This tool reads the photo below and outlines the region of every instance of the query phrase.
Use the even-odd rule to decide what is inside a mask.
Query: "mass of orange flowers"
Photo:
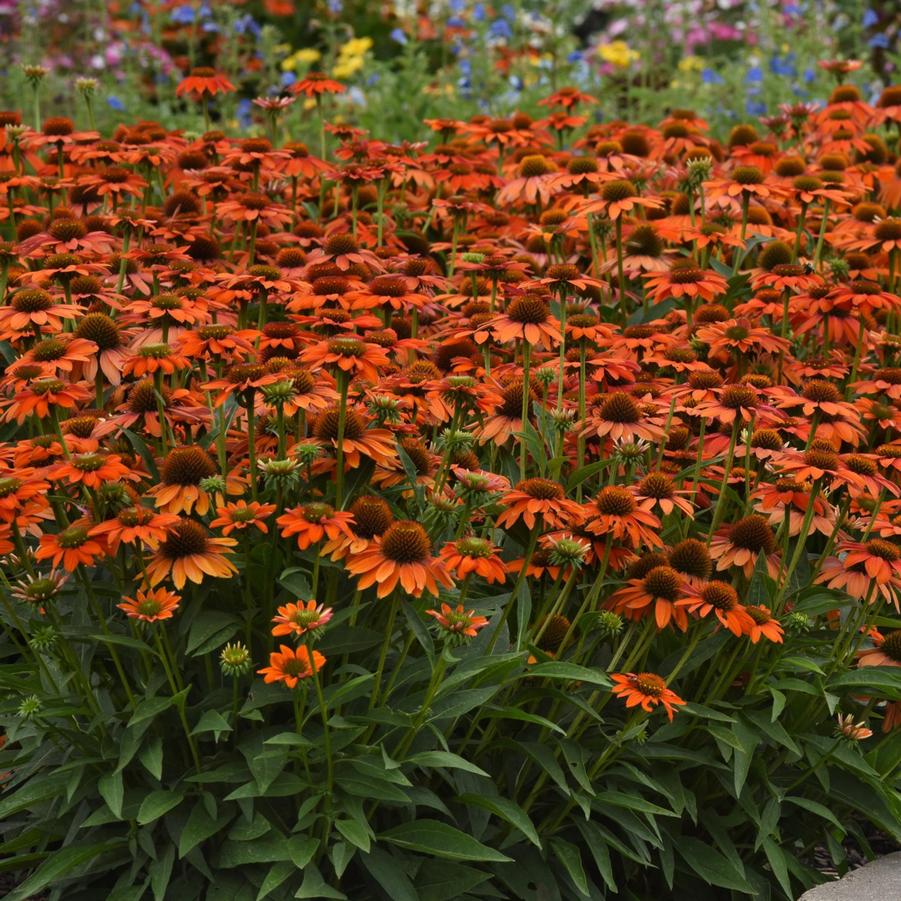
[[[655,128],[615,121],[562,128],[526,115],[442,122],[430,143],[393,145],[349,127],[332,130],[325,154],[273,138],[171,132],[153,122],[130,123],[103,137],[56,116],[31,129],[15,113],[0,112],[0,333],[5,357],[0,385],[0,550],[17,605],[47,616],[66,584],[113,584],[122,597],[105,612],[158,631],[206,598],[242,615],[270,664],[259,673],[292,689],[332,664],[310,644],[346,622],[392,631],[398,601],[409,603],[438,635],[519,649],[533,661],[568,660],[613,671],[615,697],[649,715],[662,704],[669,719],[708,682],[671,661],[659,675],[655,641],[685,651],[697,635],[721,634],[730,648],[777,645],[813,615],[838,637],[839,664],[900,665],[899,642],[890,628],[869,629],[871,615],[893,616],[901,604],[901,167],[886,142],[901,86],[869,105],[854,86],[838,84],[824,108],[737,127],[718,139],[688,110],[676,110]],[[200,102],[233,88],[224,75],[198,68],[178,91]],[[802,607],[809,586],[855,602],[851,614]],[[589,616],[628,640],[616,657],[578,624]],[[595,99],[571,90],[546,99],[548,116],[558,116]],[[295,88],[309,98],[342,88],[311,76]],[[738,667],[722,684],[747,677]]]

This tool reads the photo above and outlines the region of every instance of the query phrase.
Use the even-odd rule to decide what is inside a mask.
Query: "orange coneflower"
[[[351,554],[355,554],[367,548],[376,536],[382,535],[395,520],[388,503],[382,498],[373,495],[365,494],[357,497],[351,506],[349,511],[353,517],[351,528],[352,535],[349,539],[343,532],[337,538],[327,541],[322,550],[323,555],[330,555],[333,560],[342,560]]]
[[[138,589],[135,598],[125,597],[123,603],[116,605],[119,609],[123,610],[130,619],[136,619],[142,622],[151,623],[172,618],[179,607],[181,596],[164,588],[146,590]]]
[[[667,565],[655,566],[642,577],[629,579],[626,586],[618,590],[607,599],[604,606],[633,619],[643,618],[647,612],[652,612],[658,629],[665,629],[671,622],[684,632],[687,628],[688,622],[684,607],[677,604],[687,585],[678,571]]]
[[[302,94],[307,97],[318,99],[325,94],[338,94],[346,91],[346,86],[321,72],[311,71],[291,86],[291,91],[295,94]]]
[[[346,566],[349,573],[357,577],[358,587],[363,590],[377,584],[377,597],[384,598],[391,594],[399,584],[406,593],[418,598],[425,591],[437,597],[440,584],[449,589],[454,583],[442,559],[431,556],[431,541],[422,526],[412,521],[402,520],[392,524],[381,537],[376,537],[367,549],[348,559]]]
[[[603,536],[619,542],[625,541],[629,547],[635,548],[643,546],[655,547],[663,544],[659,534],[661,524],[659,519],[650,511],[642,509],[629,489],[622,486],[611,485],[603,488],[594,500],[585,506],[585,518],[581,528],[592,535]]]
[[[0,340],[16,340],[27,332],[46,335],[62,331],[64,321],[78,318],[82,314],[76,306],[66,303],[63,298],[56,298],[47,291],[37,287],[21,288],[13,294],[8,306],[0,307]]]
[[[488,624],[488,620],[485,616],[476,615],[474,610],[466,611],[463,605],[459,604],[455,607],[442,602],[440,611],[433,609],[427,610],[426,614],[433,617],[445,631],[456,636],[476,637],[479,630]]]
[[[765,560],[771,577],[776,578],[778,570],[776,537],[767,519],[759,514],[751,514],[730,526],[726,526],[716,532],[712,538],[709,549],[711,557],[715,560],[717,570],[722,571],[734,566],[742,569],[746,577],[750,579],[761,556]]]
[[[321,671],[326,662],[325,656],[316,650],[311,651],[305,644],[293,649],[286,645],[280,645],[279,651],[270,653],[270,665],[256,672],[265,676],[263,681],[267,683],[284,682],[287,688],[294,689],[300,681],[313,676]]]
[[[217,73],[215,69],[207,67],[195,67],[190,71],[189,75],[183,78],[176,87],[177,96],[188,94],[196,98],[200,98],[207,94],[211,96],[221,93],[231,93],[237,90],[224,74]]]
[[[472,574],[482,577],[489,583],[503,583],[506,579],[506,571],[499,555],[499,549],[488,539],[471,536],[455,540],[444,545],[438,555],[457,579],[463,579]]]
[[[276,624],[271,630],[272,636],[293,635],[297,637],[322,629],[331,619],[333,615],[333,610],[313,600],[290,603],[277,607],[277,614],[271,621]]]
[[[173,514],[190,513],[195,509],[199,516],[205,515],[211,507],[209,494],[202,486],[205,480],[209,479],[218,473],[218,468],[212,456],[200,446],[185,446],[172,449],[162,463],[160,473],[160,482],[152,487],[148,493],[153,498],[157,508]]]
[[[676,604],[686,607],[690,613],[705,617],[713,613],[722,625],[738,637],[744,634],[749,634],[754,622],[747,610],[739,601],[737,592],[730,584],[720,581],[714,580],[698,587],[690,586],[686,588],[686,597],[678,600]]]
[[[871,630],[870,635],[874,643],[874,647],[857,652],[857,663],[859,667],[876,666],[884,666],[901,667],[901,630],[895,630],[883,635],[875,630]]]
[[[304,363],[314,366],[334,366],[339,371],[351,377],[359,376],[372,381],[378,381],[382,371],[388,367],[390,362],[383,348],[377,344],[367,342],[357,337],[349,336],[338,336],[317,342],[302,352],[301,359]]]
[[[788,518],[789,536],[796,536],[800,534],[810,503],[814,503],[814,511],[809,523],[811,533],[818,532],[829,537],[834,528],[834,518],[831,508],[822,496],[818,495],[811,500],[811,484],[792,478],[778,478],[773,482],[762,483],[751,495],[754,509],[766,516],[773,527],[779,527]]]
[[[879,538],[872,538],[865,543],[849,541],[839,542],[836,548],[836,556],[828,557],[813,580],[844,591],[857,600],[867,600],[872,604],[878,595],[898,609],[901,596],[901,548],[889,541]]]
[[[33,415],[42,420],[47,418],[51,411],[75,409],[91,397],[91,391],[81,382],[68,384],[56,378],[46,377],[32,380],[15,394],[11,400],[3,400],[0,404],[7,408],[3,417],[5,421],[15,420],[20,426],[28,416]]]
[[[175,514],[155,512],[138,504],[121,509],[114,518],[99,523],[90,529],[90,535],[102,536],[108,545],[111,553],[116,554],[121,544],[135,545],[139,544],[155,550],[165,538],[168,530],[180,520]]]
[[[673,262],[667,271],[654,271],[645,277],[645,283],[649,298],[656,304],[668,298],[679,298],[684,297],[692,301],[700,298],[710,303],[727,292],[727,283],[725,278],[712,270],[704,269],[691,260]]]
[[[104,545],[90,536],[90,523],[86,520],[79,520],[57,533],[41,535],[39,548],[35,551],[35,560],[51,560],[54,567],[61,564],[66,571],[73,572],[81,565],[89,566],[104,553]]]
[[[218,507],[217,511],[217,517],[210,522],[211,528],[221,528],[223,535],[228,536],[233,530],[243,531],[253,527],[264,534],[268,534],[268,527],[265,520],[276,510],[276,504],[264,504],[254,501],[249,503],[243,499],[237,502]]]
[[[24,507],[29,504],[44,497],[51,484],[45,479],[43,474],[33,467],[23,467],[14,469],[0,469],[0,520],[8,522],[14,521]]]
[[[563,488],[560,484],[543,478],[531,478],[519,482],[500,499],[499,503],[505,509],[497,516],[496,523],[499,527],[511,527],[521,519],[529,530],[534,529],[539,520],[546,527],[552,529],[565,529],[579,523],[585,514],[581,505],[574,501],[567,499]]]
[[[130,468],[124,465],[121,456],[96,451],[85,453],[78,453],[49,470],[48,476],[55,481],[64,481],[71,485],[82,484],[86,487],[95,490],[105,483],[119,480],[124,478],[133,480],[139,478]]]
[[[345,511],[336,511],[331,505],[321,502],[310,502],[287,511],[276,519],[281,529],[282,536],[288,538],[296,535],[298,548],[304,550],[324,539],[334,543],[342,538],[350,540],[354,537],[352,529],[354,518],[352,513]]]
[[[538,348],[559,344],[561,339],[559,322],[552,316],[546,299],[534,294],[526,294],[511,301],[504,313],[488,321],[485,325],[490,328],[495,339],[500,343],[506,343],[518,339]],[[478,334],[475,338],[477,343],[483,343]]]
[[[668,688],[664,679],[658,675],[650,673],[611,673],[611,677],[614,683],[612,693],[626,702],[627,709],[639,705],[648,713],[655,707],[662,704],[670,721],[672,721],[676,707],[687,703]]]
[[[587,201],[578,211],[583,215],[602,213],[612,220],[616,220],[625,214],[634,212],[636,208],[657,209],[663,205],[661,200],[651,197],[640,196],[637,186],[631,180],[619,178],[613,178],[601,185],[599,198]]]
[[[361,456],[368,457],[384,468],[391,468],[397,459],[396,441],[394,435],[388,429],[367,427],[367,420],[355,410],[347,409],[345,419],[345,426],[342,444],[346,468],[355,468],[360,465]],[[336,406],[330,406],[320,412],[312,426],[313,437],[315,442],[333,449],[337,448],[340,413]]]
[[[604,397],[599,404],[594,405],[582,434],[620,441],[634,442],[639,440],[656,441],[663,435],[663,422],[661,418],[651,414],[631,395],[621,391],[614,391]]]
[[[237,572],[236,566],[226,557],[237,543],[234,539],[222,537],[211,538],[204,527],[194,520],[181,519],[170,528],[147,566],[146,573],[150,585],[154,586],[169,576],[176,588],[181,589],[187,580],[199,584],[205,575],[215,578],[228,578]]]
[[[773,617],[769,607],[762,605],[748,605],[744,609],[754,623],[747,634],[750,641],[754,644],[758,643],[761,638],[765,638],[769,641],[776,643],[783,643],[784,627]]]

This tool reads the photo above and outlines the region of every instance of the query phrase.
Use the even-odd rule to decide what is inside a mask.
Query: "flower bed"
[[[677,109],[656,126],[587,123],[594,96],[566,87],[541,100],[545,116],[428,120],[419,145],[392,145],[328,118],[342,83],[313,73],[293,86],[313,112],[317,146],[290,141],[284,103],[266,106],[267,137],[189,136],[144,120],[102,137],[63,118],[3,112],[0,272],[2,646],[0,838],[17,900],[54,888],[76,897],[380,898],[793,897],[822,878],[809,862],[825,848],[838,870],[874,829],[899,839],[901,636],[899,273],[901,176],[890,141],[901,122],[901,88],[887,88],[875,106],[839,83],[820,112],[795,107],[776,133],[749,122],[719,141],[697,114]],[[234,87],[220,71],[194,70],[178,90],[204,116]],[[826,64],[840,82],[849,66]]]

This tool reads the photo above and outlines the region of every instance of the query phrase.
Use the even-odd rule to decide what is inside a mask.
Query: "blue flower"
[[[343,4],[342,0],[328,0],[328,10],[334,15],[339,15],[343,10]]]
[[[879,23],[879,16],[873,9],[867,9],[864,13],[862,22],[863,28],[869,28]]]
[[[237,117],[240,124],[243,128],[248,128],[252,123],[252,103],[248,98],[244,98],[239,101],[237,109]]]
[[[408,40],[406,33],[400,27],[393,29],[390,33],[390,38],[397,43],[401,45],[407,44]]]
[[[465,20],[457,16],[450,16],[447,21],[447,27],[461,28],[465,26]]]
[[[890,46],[889,37],[885,34],[878,34],[870,38],[867,43],[870,47],[877,48],[886,49]]]
[[[758,66],[754,66],[749,68],[746,74],[746,82],[751,83],[761,82],[763,79],[763,70]]]
[[[797,75],[797,69],[794,64],[795,58],[795,53],[788,53],[784,58],[776,55],[770,60],[769,67],[773,73],[782,76],[793,77]]]
[[[236,20],[234,24],[236,34],[249,34],[256,37],[260,35],[261,31],[260,25],[256,21],[250,14],[245,14]]]
[[[452,14],[459,14],[463,12],[465,8],[465,0],[450,0],[449,9]]]
[[[813,82],[816,78],[816,70],[811,67],[804,70],[803,79],[805,83],[809,83]]]
[[[472,15],[474,21],[479,22],[483,21],[486,17],[486,12],[485,7],[483,3],[477,3],[473,8]]]
[[[497,38],[508,39],[512,37],[512,30],[508,22],[504,19],[497,19],[490,24],[489,33],[492,37]]]
[[[171,18],[173,22],[180,24],[190,24],[194,22],[195,18],[195,11],[193,6],[189,5],[183,5],[173,9],[171,13]]]
[[[125,105],[121,99],[114,95],[108,95],[106,99],[108,104],[110,108],[117,111],[121,111],[125,109]]]
[[[707,67],[702,70],[701,74],[702,82],[708,84],[721,84],[724,80],[722,76],[712,68]]]
[[[289,87],[297,81],[297,77],[295,73],[289,71],[285,71],[281,73],[280,80],[282,87]]]
[[[759,116],[766,114],[766,105],[764,102],[749,99],[746,104],[746,110],[749,115]]]
[[[569,53],[567,57],[567,62],[572,64],[582,62],[584,57],[582,51],[576,50]]]

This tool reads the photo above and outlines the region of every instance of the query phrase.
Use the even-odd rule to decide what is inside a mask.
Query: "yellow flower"
[[[332,71],[332,76],[339,80],[347,79],[362,69],[364,65],[364,61],[363,57],[357,56],[349,58],[342,58],[337,62]]]
[[[605,62],[619,68],[625,68],[640,59],[640,54],[636,51],[631,49],[625,41],[618,40],[607,44],[602,44],[598,46],[597,51],[599,57]]]
[[[686,55],[679,60],[678,67],[679,71],[685,73],[698,73],[702,71],[704,67],[704,62],[701,57],[694,55]]]
[[[315,48],[301,48],[282,61],[281,68],[285,71],[293,71],[299,67],[307,67],[318,61],[321,57],[320,51]]]
[[[373,41],[371,37],[352,38],[344,44],[339,50],[340,57],[359,57],[364,55],[373,47]]]

